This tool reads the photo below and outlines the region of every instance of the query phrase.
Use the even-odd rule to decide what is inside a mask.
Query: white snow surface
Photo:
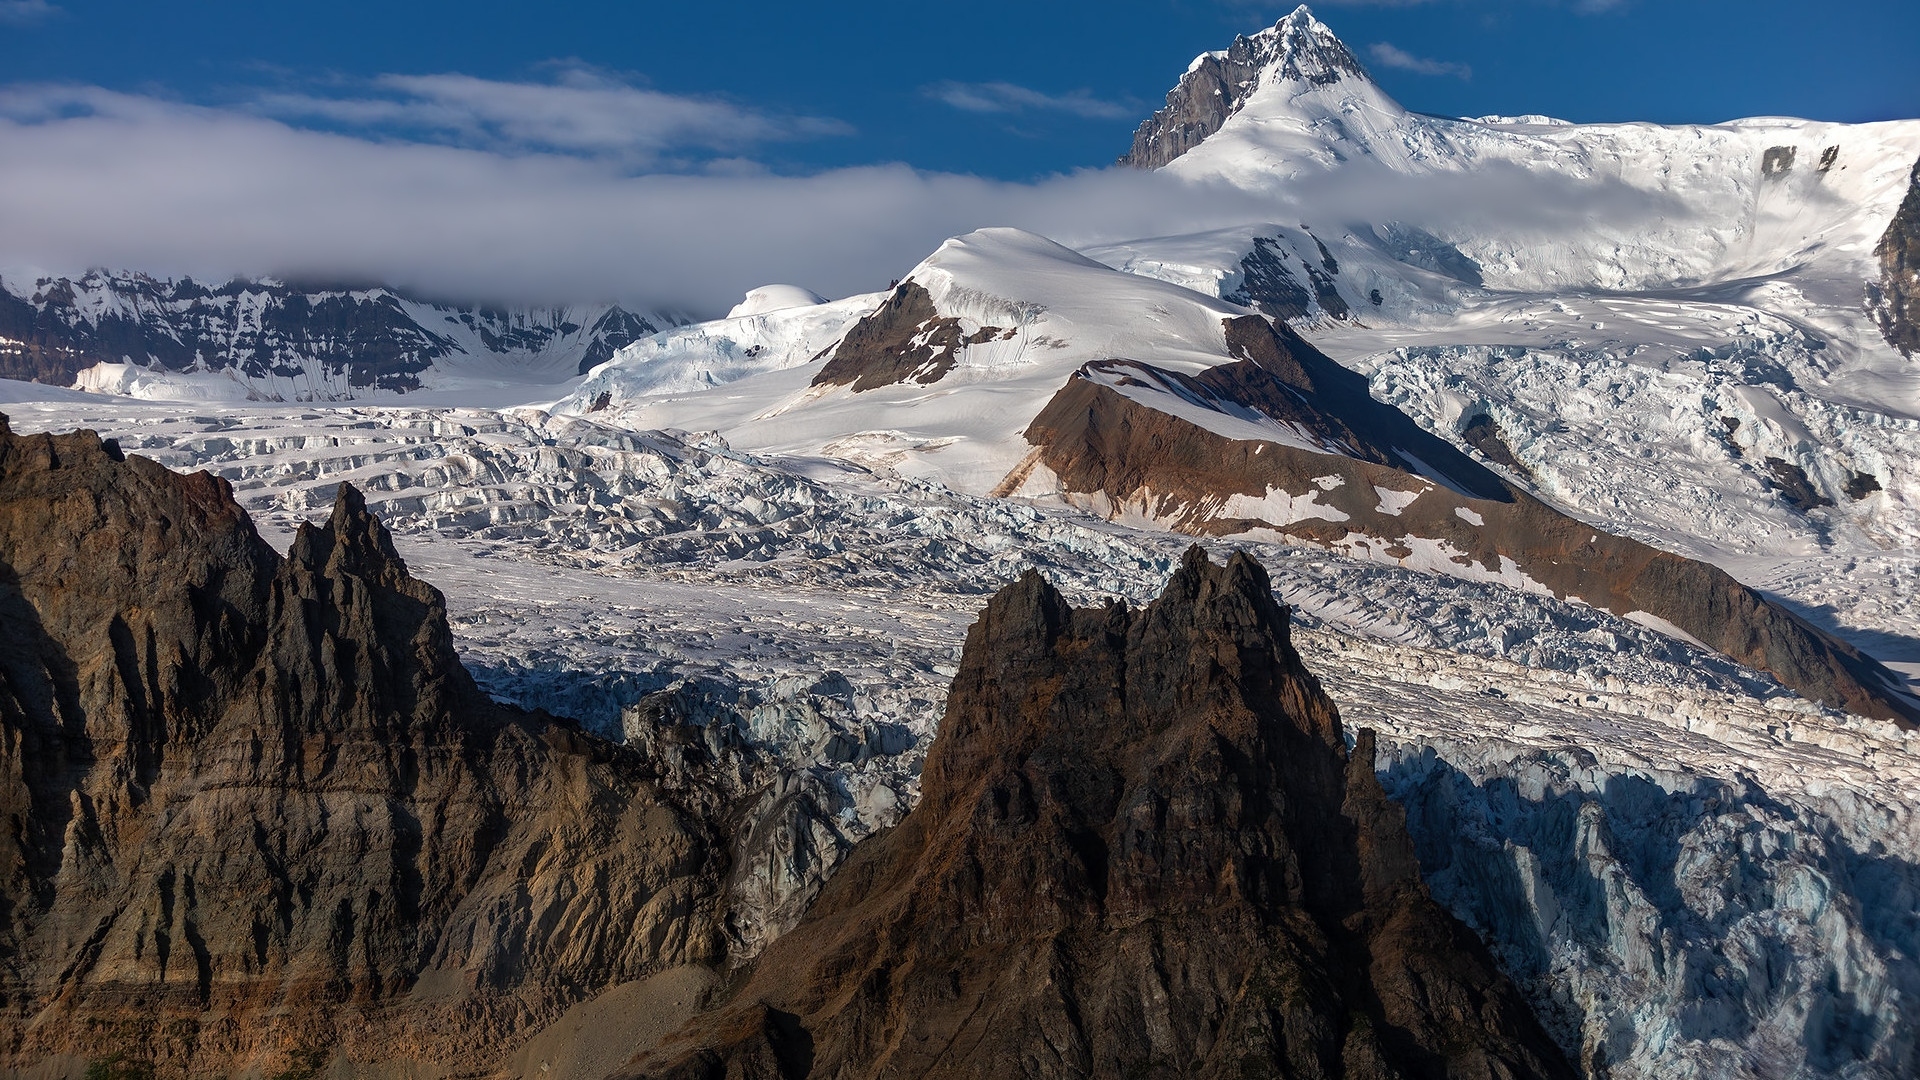
[[[885,294],[863,294],[832,302],[786,305],[742,313],[741,308],[758,306],[751,303],[739,304],[728,318],[670,328],[630,344],[593,370],[559,407],[562,412],[594,411],[604,395],[608,404],[624,404],[649,395],[688,395],[762,374],[809,364],[835,343],[853,323],[879,305]]]
[[[1232,440],[1270,442],[1319,454],[1340,454],[1338,447],[1295,425],[1277,420],[1242,404],[1195,391],[1169,379],[1156,369],[1129,364],[1099,367],[1082,376],[1133,401],[1177,417],[1210,432]]]
[[[987,326],[1000,330],[989,340],[960,349],[953,369],[932,385],[910,381],[865,391],[811,385],[817,365],[853,322],[877,308],[885,297],[869,296],[754,318],[811,318],[819,336],[788,336],[754,359],[765,364],[716,390],[710,381],[681,374],[715,356],[738,357],[745,333],[759,333],[732,320],[680,328],[634,344],[598,369],[556,409],[564,415],[588,415],[635,430],[669,428],[718,431],[732,446],[758,453],[832,457],[937,481],[958,490],[983,495],[1001,482],[1032,449],[1019,434],[1075,370],[1088,361],[1122,357],[1181,372],[1194,373],[1226,359],[1222,319],[1246,313],[1245,309],[1170,283],[1115,270],[1038,235],[994,227],[949,240],[905,276],[928,292],[939,317],[954,318],[968,336]]]
[[[1277,194],[1291,187],[1323,194],[1407,191],[1395,179],[1419,176],[1436,198],[1430,214],[1472,211],[1473,231],[1442,235],[1481,265],[1489,286],[1503,290],[1640,289],[1758,277],[1790,271],[1817,260],[1863,269],[1880,232],[1905,193],[1906,179],[1920,151],[1920,120],[1848,125],[1783,118],[1755,118],[1714,125],[1562,124],[1531,117],[1455,120],[1408,111],[1366,78],[1348,76],[1323,85],[1283,77],[1277,63],[1221,130],[1164,168],[1175,175]],[[1552,214],[1539,197],[1563,195],[1565,215]],[[1482,190],[1476,206],[1456,179],[1465,177]],[[1836,147],[1834,161],[1821,168],[1823,152]]]
[[[731,309],[726,317],[732,319],[799,307],[808,307],[826,303],[827,299],[803,287],[783,284],[775,284],[755,288],[748,291],[742,301]]]
[[[161,367],[124,363],[116,364],[100,363],[77,373],[72,389],[90,393],[115,395],[147,400],[178,401],[244,401],[253,399],[254,393],[239,375],[231,371],[174,372]]]
[[[1317,265],[1350,310],[1335,318],[1319,305],[1295,324],[1334,359],[1371,377],[1371,392],[1470,452],[1461,431],[1487,416],[1525,470],[1513,478],[1573,515],[1666,549],[1714,562],[1910,675],[1920,672],[1920,624],[1907,614],[1920,544],[1920,366],[1889,348],[1862,308],[1868,282],[1880,275],[1874,247],[1903,196],[1920,149],[1920,121],[1849,125],[1766,117],[1706,126],[1577,125],[1532,115],[1452,120],[1407,111],[1368,79],[1348,76],[1323,86],[1280,77],[1277,63],[1222,130],[1166,167],[1173,174],[1294,198],[1300,216],[1200,234],[1109,243],[1088,252],[1119,267],[1226,297],[1244,286],[1242,259],[1262,241],[1301,286]],[[1332,32],[1299,11],[1288,19],[1315,34]],[[1804,473],[1812,501],[1793,497],[1793,471]]]

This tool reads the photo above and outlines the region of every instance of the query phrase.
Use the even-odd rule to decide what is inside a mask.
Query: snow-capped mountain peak
[[[1402,110],[1375,85],[1354,53],[1304,4],[1272,26],[1251,35],[1238,36],[1227,49],[1204,53],[1195,58],[1167,98],[1167,104],[1137,129],[1132,149],[1120,162],[1142,168],[1157,168],[1180,156],[1217,131],[1256,96],[1278,93],[1287,100],[1305,97],[1353,98],[1396,114]],[[1320,102],[1307,108],[1310,113],[1342,112],[1339,102]]]
[[[1245,39],[1263,59],[1262,81],[1296,80],[1322,87],[1346,79],[1371,80],[1351,50],[1303,4],[1273,26]]]

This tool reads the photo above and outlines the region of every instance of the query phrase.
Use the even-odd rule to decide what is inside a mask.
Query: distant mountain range
[[[378,391],[403,392],[434,386],[439,379],[489,365],[510,367],[518,377],[558,382],[584,372],[632,342],[676,321],[658,312],[635,313],[614,305],[520,307],[424,300],[382,286],[352,287],[238,279],[217,286],[126,272],[92,271],[80,277],[0,282],[0,377],[131,393],[142,378],[156,378],[180,395],[278,400],[339,400]]]

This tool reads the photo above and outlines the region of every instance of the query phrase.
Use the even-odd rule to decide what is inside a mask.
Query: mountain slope
[[[943,724],[928,757],[922,800],[899,827],[868,842],[829,884],[799,927],[770,948],[729,1002],[631,1066],[630,1075],[776,1077],[807,1075],[1042,1076],[1556,1077],[1574,1074],[1473,938],[1435,906],[1419,882],[1401,811],[1383,797],[1372,769],[1371,731],[1348,753],[1337,713],[1293,650],[1265,573],[1245,555],[1216,566],[1196,547],[1153,605],[1074,610],[1034,572],[998,593],[971,629]]]
[[[1295,81],[1312,86],[1325,86],[1350,78],[1366,79],[1365,70],[1347,47],[1302,6],[1272,27],[1250,36],[1237,36],[1227,50],[1205,53],[1196,58],[1167,97],[1166,105],[1138,127],[1131,150],[1119,159],[1121,164],[1142,168],[1159,168],[1192,149],[1219,130],[1226,120],[1242,109],[1264,82],[1273,79]]]
[[[1851,646],[1832,638],[1710,565],[1656,550],[1565,516],[1504,481],[1353,386],[1345,403],[1327,389],[1351,375],[1301,341],[1248,316],[1240,334],[1270,333],[1266,351],[1191,380],[1126,361],[1089,365],[1067,384],[1025,432],[1036,448],[1029,471],[1009,477],[1008,491],[1058,491],[1104,515],[1220,535],[1267,530],[1396,563],[1577,599],[1713,649],[1772,674],[1807,697],[1869,716],[1920,725],[1920,702],[1906,693],[1903,680]],[[1296,430],[1302,405],[1319,413],[1322,400],[1344,433],[1318,448],[1259,430],[1247,414]]]
[[[1359,221],[1382,231],[1394,221],[1436,232],[1480,266],[1488,286],[1500,289],[1637,289],[1775,274],[1818,261],[1847,271],[1853,282],[1843,302],[1857,309],[1874,243],[1899,204],[1920,137],[1920,121],[1849,125],[1763,117],[1710,126],[1576,125],[1522,118],[1451,119],[1411,112],[1383,92],[1327,27],[1303,7],[1270,29],[1236,42],[1226,55],[1244,57],[1233,104],[1211,133],[1163,165],[1174,176],[1216,180],[1281,197],[1289,188],[1307,191],[1302,212],[1333,235]],[[1208,97],[1210,54],[1203,54],[1175,88],[1175,99]]]
[[[1870,284],[1868,305],[1885,339],[1908,357],[1920,350],[1920,161],[1916,161],[1907,193],[1899,209],[1875,248],[1882,270],[1880,281]]]
[[[1885,597],[1915,572],[1909,553],[1920,536],[1920,372],[1903,350],[1911,345],[1913,164],[1920,155],[1920,120],[1851,125],[1772,117],[1709,125],[1571,124],[1542,117],[1441,118],[1410,111],[1349,65],[1321,63],[1335,38],[1303,8],[1237,48],[1252,64],[1210,134],[1161,166],[1170,174],[1266,195],[1287,212],[1207,234],[1110,242],[1087,250],[1106,263],[1240,301],[1298,324],[1325,353],[1371,378],[1371,392],[1560,509],[1647,543],[1707,560],[1784,596],[1820,626],[1920,671],[1920,623]],[[1173,97],[1204,94],[1203,55]]]
[[[636,427],[718,430],[733,446],[780,453],[848,458],[980,494],[1066,500],[1122,521],[1217,534],[1264,528],[1440,573],[1509,583],[1636,617],[1769,672],[1808,697],[1870,716],[1911,721],[1920,714],[1890,671],[1707,566],[1658,552],[1556,512],[1394,408],[1370,398],[1366,383],[1284,328],[1192,291],[1111,269],[1032,234],[995,228],[952,239],[910,272],[879,306],[853,323],[814,363],[748,377],[719,391],[615,400],[627,361],[610,364],[558,408]],[[649,362],[634,363],[632,378],[643,386]]]

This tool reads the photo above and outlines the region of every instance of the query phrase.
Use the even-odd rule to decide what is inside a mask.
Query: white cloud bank
[[[357,96],[332,97],[303,93],[265,93],[248,104],[252,112],[293,121],[312,120],[503,152],[550,152],[618,158],[639,166],[657,165],[664,154],[689,151],[737,151],[765,143],[851,135],[852,127],[832,118],[774,114],[715,98],[670,94],[630,85],[588,66],[566,65],[552,83],[487,80],[460,74],[384,75],[370,81]]]
[[[1574,216],[1594,214],[1594,190],[1541,192],[1539,178],[1489,176],[1364,184],[1352,176],[1292,186],[1283,196],[1264,197],[1224,187],[1197,189],[1163,174],[1112,168],[1019,183],[881,165],[790,177],[743,171],[634,175],[620,155],[638,143],[657,156],[678,153],[689,139],[728,148],[779,136],[746,126],[722,138],[680,130],[679,120],[638,127],[587,114],[546,135],[522,134],[512,90],[433,81],[414,98],[491,125],[501,146],[444,145],[303,129],[244,109],[212,109],[86,87],[0,87],[0,266],[71,274],[97,265],[219,281],[236,274],[376,279],[441,295],[518,301],[615,299],[716,313],[767,281],[793,281],[830,296],[874,289],[904,272],[947,237],[988,225],[1014,225],[1075,245],[1263,222],[1436,221],[1449,209],[1510,215],[1521,205]],[[580,153],[526,147],[539,140]]]

